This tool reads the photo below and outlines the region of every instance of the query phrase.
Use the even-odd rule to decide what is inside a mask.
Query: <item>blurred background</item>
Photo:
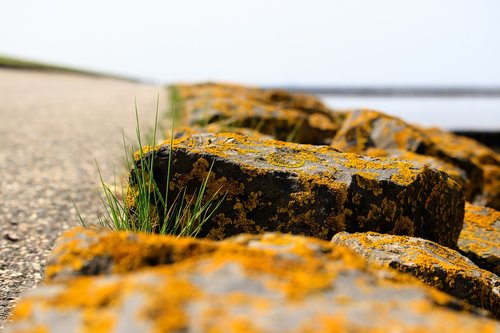
[[[496,0],[430,0],[408,1],[395,0],[363,1],[359,0],[297,1],[173,0],[169,1],[149,0],[68,1],[64,0],[0,0],[0,54],[25,59],[130,77],[147,83],[166,84],[170,82],[225,81],[269,87],[283,87],[320,94],[329,105],[340,108],[369,107],[402,117],[408,121],[424,125],[436,125],[450,130],[500,132],[500,2]]]

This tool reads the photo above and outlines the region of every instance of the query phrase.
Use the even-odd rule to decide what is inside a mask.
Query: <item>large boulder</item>
[[[258,131],[284,141],[313,144],[329,144],[345,117],[345,112],[335,111],[328,108],[317,98],[312,96],[288,92],[284,90],[274,89],[267,90],[228,84],[219,84],[208,83],[195,85],[176,85],[171,88],[172,103],[179,105],[186,124],[198,126],[219,122],[224,126],[246,128]]]
[[[251,100],[288,109],[297,109],[310,114],[317,113],[330,114],[331,110],[318,98],[311,95],[296,93],[292,93],[288,91],[280,89],[262,89],[234,84],[220,83],[209,83],[205,83],[188,85],[184,84],[178,84],[171,86],[171,94],[177,96],[181,102],[196,99],[201,99],[208,100],[222,98],[241,98],[247,100]]]
[[[191,196],[207,178],[206,197],[216,199],[225,194],[223,202],[208,222],[203,227],[198,236],[219,239],[240,233],[258,233],[266,231],[278,231],[307,235],[329,240],[335,233],[345,230],[351,232],[370,230],[385,233],[412,235],[430,239],[450,247],[455,247],[462,226],[464,201],[461,189],[447,174],[416,163],[366,157],[348,153],[342,153],[330,147],[295,144],[272,140],[258,140],[235,134],[198,134],[185,139],[174,141],[172,152],[168,144],[161,145],[147,154],[154,154],[153,175],[161,194],[166,192],[166,181],[169,159],[173,163],[169,185],[169,198],[176,198],[181,192]],[[127,200],[133,212],[137,191],[137,183],[131,175]],[[163,221],[163,207],[158,204],[159,221]]]
[[[370,262],[393,268],[406,273],[410,273],[428,284],[459,298],[466,300],[470,303],[488,310],[500,320],[500,278],[491,272],[481,269],[471,261],[456,251],[424,239],[413,237],[371,233],[358,233],[350,234],[343,232],[332,237],[333,244],[347,246]]]
[[[466,198],[472,200],[483,191],[483,165],[500,165],[500,159],[499,155],[487,147],[471,139],[463,137],[437,129],[425,129],[409,124],[398,118],[370,110],[356,110],[348,115],[332,142],[332,146],[341,150],[363,154],[368,148],[393,149],[405,150],[416,153],[436,157],[461,169],[466,173],[467,177],[464,187]]]
[[[6,333],[21,332],[210,332],[215,331],[228,332],[241,331],[264,332],[337,332],[372,331],[396,332],[407,331],[438,332],[500,332],[500,324],[476,312],[466,304],[418,281],[414,278],[391,269],[368,264],[349,249],[306,237],[279,234],[245,235],[219,242],[150,235],[84,230],[78,229],[65,234],[49,264],[49,272],[59,271],[49,280],[26,294],[14,310],[13,320],[6,328]],[[99,262],[98,269],[90,271],[82,268],[92,266],[91,262]]]
[[[458,241],[458,249],[465,255],[481,267],[494,273],[500,276],[500,212],[490,208],[470,204],[466,203],[465,209],[464,226]]]
[[[208,100],[203,98],[189,100],[183,103],[183,109],[190,121],[190,125],[204,125],[219,122],[228,127],[240,127],[249,128],[272,136],[280,140],[314,144],[324,144],[331,141],[339,127],[330,116],[318,112],[310,114],[297,109],[285,108],[244,98],[234,98],[213,98]]]

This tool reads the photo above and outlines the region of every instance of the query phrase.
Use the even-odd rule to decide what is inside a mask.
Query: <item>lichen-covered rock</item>
[[[471,139],[452,134],[438,129],[424,129],[409,124],[398,118],[386,115],[382,113],[370,110],[358,110],[348,115],[332,142],[332,146],[341,150],[363,154],[368,148],[393,149],[399,149],[430,156],[436,157],[465,171],[468,179],[464,188],[466,199],[471,200],[482,191],[483,183],[482,164],[492,164],[499,165],[500,159],[496,153],[490,149]]]
[[[329,144],[346,116],[345,112],[335,111],[328,108],[316,97],[307,95],[292,93],[283,90],[273,89],[266,90],[227,84],[215,84],[210,83],[194,85],[176,85],[171,87],[173,104],[179,105],[186,124],[199,126],[221,121],[223,126],[227,126],[252,129],[274,137],[279,140],[313,144]]]
[[[221,122],[226,126],[250,128],[265,134],[271,135],[279,140],[313,144],[323,144],[331,141],[339,127],[327,114],[317,112],[309,114],[297,109],[285,108],[249,99],[232,97],[234,98],[214,98],[208,99],[202,98],[189,100],[183,103],[183,109],[190,121],[190,125],[200,125]]]
[[[454,248],[462,226],[464,201],[460,186],[444,173],[416,163],[373,158],[340,152],[328,146],[301,145],[272,140],[257,140],[235,134],[200,134],[174,142],[169,197],[174,198],[185,189],[188,195],[192,194],[208,176],[206,197],[216,199],[225,194],[225,199],[209,221],[203,226],[199,236],[220,239],[239,233],[260,233],[266,231],[279,231],[330,239],[336,233],[344,230],[352,232],[366,230],[423,237]],[[149,154],[155,153],[153,171],[160,192],[165,194],[170,145],[161,145]],[[127,201],[133,209],[135,199],[135,180],[131,177]],[[163,220],[163,208],[159,206],[159,221]]]
[[[467,137],[458,135],[436,128],[430,128],[423,130],[434,144],[442,151],[447,153],[452,158],[458,161],[471,161],[477,164],[484,165],[495,165],[500,166],[500,155],[498,154],[490,148],[482,144],[477,141]]]
[[[357,233],[351,234],[343,232],[332,237],[333,244],[346,246],[371,262],[394,268],[402,272],[409,273],[429,284],[456,297],[467,300],[472,304],[491,311],[500,320],[500,278],[491,272],[481,269],[471,261],[456,251],[427,240],[421,238],[373,233]]]
[[[174,93],[183,101],[185,101],[196,98],[222,98],[239,96],[242,97],[252,98],[262,91],[256,87],[242,86],[242,85],[227,83],[221,83],[205,82],[207,83],[191,84],[176,84],[170,87],[173,93]]]
[[[483,165],[484,184],[482,193],[475,199],[474,203],[485,206],[490,207],[500,212],[500,166],[494,165]]]
[[[213,123],[206,126],[185,126],[179,127],[174,130],[174,139],[185,139],[189,137],[194,134],[211,133],[217,134],[220,133],[234,133],[257,139],[264,140],[268,140],[275,139],[274,137],[270,136],[249,128],[236,127],[226,126],[220,123]],[[166,133],[164,142],[170,142],[171,133]]]
[[[327,115],[331,114],[331,110],[318,98],[310,95],[295,93],[291,93],[285,90],[279,89],[259,89],[255,87],[249,87],[235,84],[217,83],[202,83],[189,85],[177,84],[171,87],[183,102],[193,99],[204,99],[206,100],[224,98],[241,98],[255,101],[278,107],[289,109],[297,109],[307,113],[322,113]],[[343,115],[339,112],[338,116]]]
[[[458,241],[458,249],[465,255],[481,267],[494,273],[500,276],[500,212],[490,208],[470,204],[466,202],[465,210],[464,225]]]
[[[364,155],[374,157],[384,157],[402,160],[407,160],[417,162],[447,173],[450,177],[463,187],[467,186],[468,179],[466,173],[461,169],[436,157],[414,153],[409,151],[397,149],[391,149],[369,148],[364,153]]]
[[[466,304],[418,281],[414,278],[391,269],[368,264],[349,249],[310,238],[282,234],[244,235],[220,242],[178,239],[173,237],[137,235],[87,230],[70,232],[65,238],[62,253],[72,251],[77,261],[80,254],[87,259],[107,257],[117,273],[103,274],[114,269],[104,270],[101,275],[68,276],[64,279],[47,281],[26,294],[14,310],[12,321],[6,328],[6,333],[21,332],[181,332],[372,332],[500,332],[500,324],[476,312]],[[65,266],[64,271],[76,269],[67,256],[61,255],[51,265]],[[149,262],[157,266],[147,267],[135,264]],[[81,271],[82,275],[97,273]]]

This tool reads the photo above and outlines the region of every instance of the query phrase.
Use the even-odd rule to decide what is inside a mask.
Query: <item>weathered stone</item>
[[[280,140],[314,144],[323,144],[331,141],[339,127],[329,116],[318,112],[309,114],[297,109],[289,109],[245,98],[213,98],[209,99],[203,98],[187,100],[183,104],[183,110],[188,116],[191,125],[201,125],[219,122],[226,126],[249,128],[272,136]]]
[[[500,318],[500,278],[491,272],[481,269],[471,261],[456,251],[427,240],[414,237],[390,235],[374,233],[358,233],[350,234],[343,232],[332,237],[333,244],[347,246],[369,261],[387,267],[391,267],[405,273],[410,273],[425,282],[456,297],[466,300],[472,304],[491,311],[495,317]]]
[[[330,147],[295,144],[272,140],[257,140],[234,134],[201,134],[174,142],[169,197],[175,199],[184,189],[189,197],[208,176],[206,198],[218,198],[225,194],[225,199],[210,220],[203,226],[199,236],[220,239],[239,233],[258,233],[266,231],[277,231],[308,235],[329,240],[336,233],[344,230],[352,232],[369,230],[387,233],[413,235],[430,239],[454,248],[462,227],[464,202],[460,186],[444,173],[416,163],[373,158],[340,152]],[[154,178],[161,193],[165,194],[170,145],[161,145],[154,150]],[[135,199],[135,180],[131,177],[127,201],[133,209]],[[159,206],[159,221],[163,220],[163,208]]]
[[[435,128],[430,128],[422,130],[427,134],[431,141],[436,145],[438,149],[444,152],[453,159],[460,161],[471,161],[480,165],[495,165],[500,166],[500,156],[490,148],[482,144],[477,141],[467,137],[458,135]]]
[[[224,133],[234,133],[257,139],[264,140],[268,140],[275,139],[274,137],[270,136],[249,128],[235,127],[225,126],[220,123],[214,123],[206,126],[198,126],[180,127],[175,129],[174,134],[174,139],[185,139],[189,137],[194,134],[211,133],[217,134]],[[166,138],[163,142],[169,142],[171,133],[167,133]]]
[[[450,177],[463,187],[467,186],[468,179],[466,173],[461,169],[436,157],[414,153],[409,151],[397,149],[390,149],[368,148],[364,153],[364,155],[374,157],[384,157],[402,160],[407,160],[417,162],[447,173]]]
[[[494,273],[500,276],[500,212],[490,208],[473,205],[466,203],[465,209],[464,226],[458,241],[458,249],[465,255],[481,267]]]
[[[464,188],[466,199],[471,200],[482,191],[483,181],[482,165],[496,163],[500,160],[495,152],[490,149],[471,139],[463,137],[435,129],[424,129],[409,124],[398,118],[386,115],[382,113],[370,110],[358,110],[348,115],[332,142],[332,146],[341,150],[363,154],[369,148],[394,149],[400,149],[425,155],[434,156],[444,161],[452,164],[466,172],[468,180]]]
[[[176,85],[171,87],[173,104],[179,104],[186,124],[199,126],[221,121],[224,126],[249,128],[274,137],[279,140],[313,144],[329,144],[345,117],[346,113],[329,109],[317,98],[313,96],[293,93],[282,90],[273,89],[267,90],[227,84],[208,84],[194,85]]]
[[[13,320],[6,328],[6,333],[34,331],[67,332],[209,332],[213,331],[290,332],[420,331],[427,332],[500,332],[500,324],[473,311],[467,304],[422,283],[411,276],[369,264],[348,249],[310,238],[281,234],[241,235],[236,238],[218,242],[161,236],[133,235],[124,233],[82,230],[76,230],[67,234],[49,268],[57,266],[59,272],[77,270],[87,259],[109,257],[112,268],[102,272],[117,272],[109,275],[75,277],[71,275],[56,280],[48,281],[26,294],[14,311]],[[157,267],[145,267],[149,261]]]
[[[326,115],[333,115],[342,117],[345,113],[335,113],[327,107],[317,98],[311,95],[295,93],[291,93],[285,90],[275,89],[269,89],[262,92],[260,96],[256,97],[257,100],[260,100],[266,103],[285,108],[299,109],[300,110],[310,114],[317,113],[322,113]]]
[[[171,87],[182,101],[187,101],[193,99],[203,99],[207,100],[225,98],[241,98],[247,100],[251,100],[286,109],[297,109],[310,114],[315,113],[322,113],[326,115],[331,115],[332,111],[318,98],[310,95],[295,93],[291,93],[285,90],[277,89],[259,89],[254,87],[250,87],[232,84],[208,83],[185,85],[175,85]],[[333,112],[334,116],[342,116],[345,114]]]
[[[171,87],[181,100],[185,101],[196,98],[207,98],[205,99],[218,98],[242,97],[255,99],[257,95],[261,94],[262,90],[255,87],[251,87],[234,84],[223,83],[225,84],[208,82],[207,83],[191,84],[176,84]]]
[[[494,165],[483,165],[484,182],[483,191],[475,200],[474,203],[481,205],[490,207],[498,211],[500,210],[500,166]]]

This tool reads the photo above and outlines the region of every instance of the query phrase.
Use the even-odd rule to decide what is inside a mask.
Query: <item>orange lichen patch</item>
[[[423,168],[422,166],[409,163],[408,162],[384,158],[364,159],[360,158],[360,155],[347,153],[343,156],[348,160],[344,163],[346,167],[358,170],[372,170],[376,171],[385,170],[398,170],[391,177],[392,180],[402,185],[407,185],[415,181],[418,174],[422,172]],[[374,179],[376,178],[374,173],[361,171],[356,173],[359,175],[365,175],[366,178]],[[371,176],[366,177],[369,173]]]
[[[458,242],[458,247],[463,253],[480,266],[486,269],[490,270],[496,274],[500,274],[500,212],[490,208],[474,205],[467,203],[465,207],[464,227],[460,235]]]
[[[116,315],[112,313],[107,313],[104,311],[97,312],[94,308],[83,312],[83,327],[81,331],[91,333],[99,333],[112,332],[116,322]]]
[[[26,301],[21,303],[14,307],[11,317],[11,320],[25,320],[29,319],[32,315],[33,311],[33,302],[32,300],[28,300]]]
[[[77,279],[67,288],[61,293],[47,302],[46,306],[50,306],[62,309],[72,306],[80,307],[86,309],[94,310],[98,308],[117,305],[120,301],[119,296],[121,287],[113,283],[95,284],[91,277],[83,277],[78,279]],[[88,297],[88,295],[92,293],[95,297]],[[90,315],[90,310],[88,314]]]
[[[481,206],[473,205],[469,203],[466,203],[465,210],[465,223],[470,227],[477,227],[489,231],[495,231],[494,225],[500,221],[500,212],[493,209]]]
[[[203,241],[197,241],[187,238],[177,239],[173,237],[165,237],[142,234],[131,234],[124,232],[101,232],[88,229],[76,228],[65,233],[60,244],[55,249],[46,270],[48,280],[64,275],[66,271],[73,272],[79,272],[86,269],[94,260],[105,260],[104,267],[95,267],[95,274],[104,273],[121,273],[142,268],[148,266],[153,262],[157,264],[166,264],[187,258],[198,253],[205,253],[214,250],[213,246]],[[80,239],[83,234],[88,238],[84,241]]]
[[[418,154],[409,151],[393,149],[389,150],[386,150],[378,148],[368,148],[364,153],[365,155],[373,157],[383,157],[390,158],[398,160],[404,160],[417,162],[447,173],[452,179],[462,186],[467,186],[468,180],[464,171],[461,169],[451,164],[434,157],[426,155]]]
[[[145,307],[140,311],[139,316],[152,321],[154,324],[153,332],[177,332],[185,330],[189,325],[189,318],[184,308],[187,303],[202,297],[203,292],[191,284],[191,283],[180,278],[172,278],[164,280],[157,289],[167,291],[164,293],[160,293],[156,290],[146,289],[145,292],[148,296],[148,301]]]

